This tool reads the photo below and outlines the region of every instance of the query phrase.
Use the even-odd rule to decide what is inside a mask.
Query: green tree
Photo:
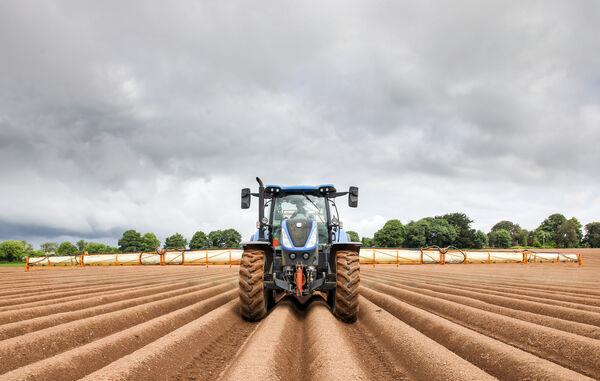
[[[160,248],[160,241],[154,233],[148,232],[143,235],[142,239],[144,243],[144,246],[143,251],[148,252],[152,252],[156,251],[157,248]]]
[[[61,256],[70,256],[78,254],[78,249],[75,245],[68,241],[63,241],[59,246],[57,250],[57,254]]]
[[[459,229],[452,225],[443,217],[427,217],[420,220],[410,222],[405,229],[405,246],[410,247],[419,247],[435,245],[437,246],[444,247],[451,245],[456,245],[456,242],[459,236]]]
[[[406,247],[417,248],[427,246],[427,235],[430,228],[430,224],[428,220],[422,219],[417,221],[412,221],[407,224],[405,228],[405,235],[404,246]]]
[[[535,231],[529,231],[528,234],[527,242],[527,246],[534,246],[535,236]]]
[[[207,237],[209,241],[210,245],[211,248],[215,248],[219,247],[221,241],[221,237],[222,231],[220,230],[216,230],[210,232]]]
[[[347,231],[346,233],[350,242],[360,242],[360,238],[357,232],[353,231]]]
[[[195,232],[190,241],[189,247],[191,250],[206,249],[210,247],[210,242],[206,234],[202,231],[199,231]]]
[[[26,253],[26,249],[24,241],[14,240],[9,240],[0,243],[0,261],[5,261],[9,262],[18,261],[22,260]]]
[[[119,251],[117,247],[112,247],[103,243],[95,242],[89,242],[86,246],[86,251],[90,254],[99,254],[116,253]]]
[[[527,246],[528,244],[529,231],[525,229],[521,229],[521,233],[519,235],[518,240],[518,244],[522,246]]]
[[[241,239],[241,234],[237,231],[235,229],[229,228],[230,229],[225,229],[222,233],[222,239],[224,242],[226,248],[236,248],[240,247]]]
[[[496,229],[498,230],[491,231],[488,236],[489,245],[495,248],[509,248],[512,244],[512,237],[509,231],[505,229]]]
[[[577,218],[573,217],[568,221],[572,221],[572,223],[576,226],[576,230],[579,242],[580,245],[583,241],[583,229],[582,231],[583,226],[579,220]]]
[[[36,250],[33,249],[33,246],[24,240],[22,240],[23,245],[25,249],[25,256],[35,256],[36,254]]]
[[[182,250],[186,249],[187,241],[180,233],[176,233],[166,238],[165,241],[164,248],[167,249],[177,249]]]
[[[236,248],[240,246],[241,238],[241,234],[234,229],[227,229],[221,230],[211,231],[208,235],[208,239],[212,248]]]
[[[481,230],[477,230],[474,235],[473,242],[473,248],[480,249],[488,246],[488,238],[486,234],[482,231]]]
[[[139,252],[144,250],[146,246],[143,238],[140,233],[135,230],[131,229],[124,232],[121,238],[118,242],[119,248],[120,251],[125,253],[128,252]]]
[[[46,256],[46,253],[44,251],[40,250],[34,250],[30,253],[27,253],[26,256],[33,257],[42,257]]]
[[[430,223],[429,229],[427,235],[427,245],[434,245],[444,247],[451,245],[455,245],[457,239],[459,234],[457,229],[453,226],[446,220],[442,218],[429,218],[428,219]]]
[[[508,231],[511,235],[511,246],[517,246],[521,245],[526,246],[528,237],[528,230],[522,229],[519,225],[512,222],[504,220],[499,222],[492,227],[491,231],[494,231],[502,229]]]
[[[47,242],[41,244],[40,247],[43,252],[47,254],[56,253],[56,252],[58,248],[58,243],[54,242]]]
[[[94,242],[88,242],[86,246],[85,251],[87,251],[89,255],[90,254],[96,254],[105,253],[106,251],[106,245],[102,243]]]
[[[538,247],[551,247],[555,246],[555,244],[553,240],[553,234],[550,232],[545,231],[540,229],[536,229],[533,234],[533,246]]]
[[[575,218],[571,218],[563,223],[559,228],[556,237],[556,243],[558,247],[567,248],[572,248],[580,246],[582,238],[582,234],[581,230],[582,226],[580,222]]]
[[[600,248],[600,222],[594,222],[586,224],[585,229],[586,233],[585,236],[584,241],[589,247],[596,248]]]
[[[374,234],[374,242],[376,246],[381,247],[402,247],[405,239],[405,227],[398,219],[393,219],[386,222],[383,227]]]
[[[84,240],[82,239],[78,241],[77,240],[76,246],[79,253],[83,253],[83,251],[85,251],[87,244],[88,243]]]
[[[540,225],[536,230],[538,233],[538,237],[542,238],[541,245],[549,247],[556,247],[558,239],[560,226],[567,221],[566,217],[558,212],[547,217]],[[541,234],[542,231],[549,234]],[[547,240],[548,236],[551,239]]]
[[[475,240],[475,236],[476,230],[471,228],[471,224],[473,221],[466,214],[457,212],[455,213],[446,214],[440,217],[435,218],[441,218],[447,221],[452,226],[456,229],[458,235],[452,244],[457,247],[462,248],[476,248]]]
[[[373,238],[366,237],[362,237],[361,244],[362,242],[363,247],[373,247],[375,246]]]

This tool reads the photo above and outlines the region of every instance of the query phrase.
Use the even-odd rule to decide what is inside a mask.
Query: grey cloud
[[[600,138],[598,19],[600,8],[596,2],[515,2],[389,3],[333,2],[315,7],[309,3],[273,2],[256,7],[242,2],[181,2],[173,5],[156,2],[36,2],[12,2],[0,4],[0,150],[0,172],[9,185],[0,189],[0,218],[12,227],[2,234],[116,236],[125,225],[167,234],[175,230],[214,229],[230,224],[249,234],[255,217],[236,210],[238,188],[249,184],[257,173],[271,182],[304,183],[330,182],[361,186],[364,210],[350,211],[349,222],[366,228],[369,235],[379,217],[407,219],[444,212],[452,206],[473,214],[486,229],[508,209],[530,227],[555,208],[590,219],[600,211],[559,197],[576,181],[590,191],[583,197],[591,204],[597,197],[598,175],[594,164],[600,161],[600,152],[595,147]],[[482,211],[497,195],[492,186],[510,190],[534,206],[527,216],[507,201]],[[533,189],[550,183],[544,205]]]
[[[90,240],[97,239],[105,239],[115,237],[121,234],[125,229],[122,227],[116,227],[109,230],[95,230],[90,232],[86,231],[58,228],[32,224],[20,224],[2,221],[0,221],[0,237],[4,237],[12,239],[19,239],[32,240],[45,239],[59,237],[69,237],[73,238],[77,237]]]

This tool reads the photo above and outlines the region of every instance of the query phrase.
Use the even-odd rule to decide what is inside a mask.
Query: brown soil
[[[167,266],[61,269],[26,272],[18,268],[0,268],[0,379],[5,380],[208,380],[214,379],[245,380],[271,379],[284,380],[324,379],[355,380],[426,380],[430,379],[471,380],[500,379],[504,380],[537,379],[572,380],[600,377],[600,250],[586,250],[583,267],[570,264],[427,265],[362,267],[358,322],[349,325],[336,320],[323,301],[316,297],[305,307],[284,299],[260,323],[250,323],[240,319],[237,295],[237,268]]]

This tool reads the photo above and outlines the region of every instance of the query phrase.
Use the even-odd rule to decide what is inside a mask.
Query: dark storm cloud
[[[122,227],[116,227],[112,229],[104,231],[100,230],[90,231],[85,231],[68,229],[64,229],[44,226],[31,224],[17,224],[9,222],[0,221],[0,237],[9,237],[12,239],[22,239],[26,240],[35,239],[42,239],[50,237],[66,237],[92,239],[104,239],[114,237],[121,234],[125,229]]]
[[[466,211],[485,229],[499,219],[514,219],[531,228],[545,215],[557,210],[587,220],[598,219],[598,174],[600,127],[600,48],[597,37],[600,12],[597,2],[450,2],[392,3],[344,2],[321,4],[274,2],[256,8],[242,2],[138,2],[13,2],[0,4],[0,168],[3,179],[0,197],[1,238],[62,236],[115,237],[124,226],[165,234],[233,225],[248,234],[256,217],[236,210],[238,189],[259,174],[270,182],[306,183],[329,182],[363,187],[361,209],[348,215],[346,224],[368,235],[386,218],[409,219],[456,210]]]

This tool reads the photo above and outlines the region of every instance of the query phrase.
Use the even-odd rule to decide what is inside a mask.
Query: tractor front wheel
[[[359,308],[358,295],[360,276],[359,256],[357,252],[351,251],[338,251],[336,254],[336,286],[335,291],[331,291],[328,297],[329,301],[333,308],[333,312],[336,317],[344,322],[351,323],[356,322]]]
[[[241,308],[241,314],[247,321],[258,321],[265,317],[273,298],[272,291],[264,289],[264,251],[258,250],[245,250],[242,255],[239,272],[239,297]]]

